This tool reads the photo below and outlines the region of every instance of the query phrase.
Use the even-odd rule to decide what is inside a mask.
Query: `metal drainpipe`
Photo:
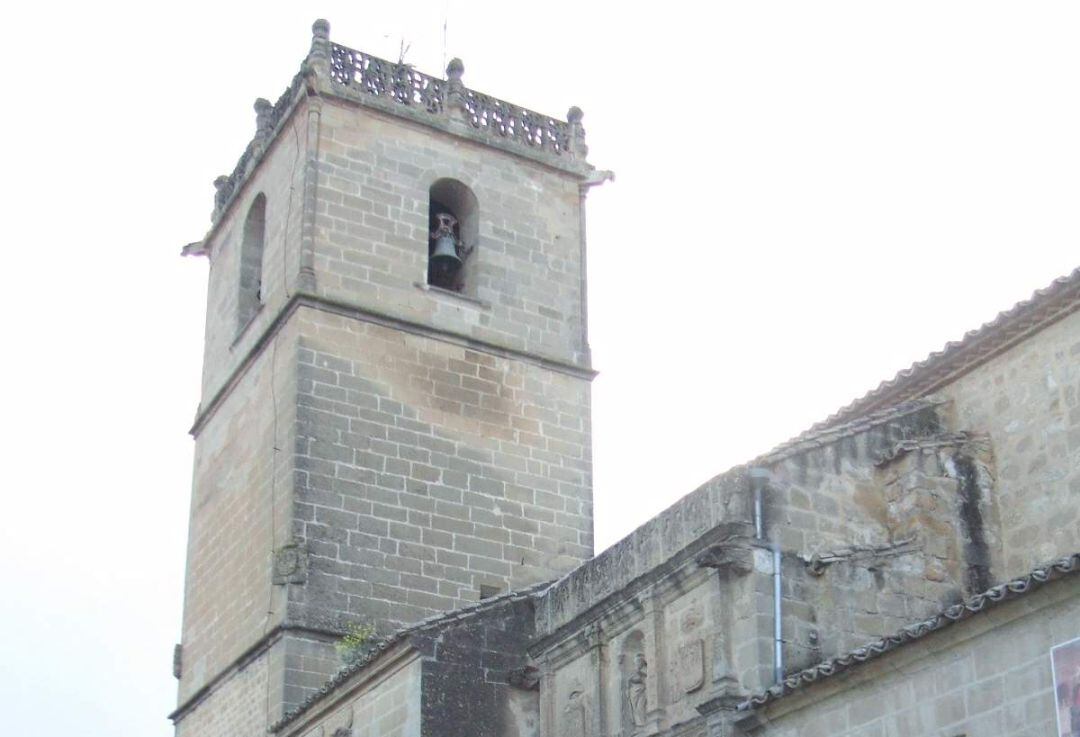
[[[773,574],[774,657],[773,666],[775,683],[779,684],[783,680],[784,674],[782,641],[782,559],[779,543],[769,546],[772,552]],[[763,525],[763,491],[769,476],[768,470],[764,468],[750,468],[750,474],[753,493],[755,538],[760,542],[765,543]]]

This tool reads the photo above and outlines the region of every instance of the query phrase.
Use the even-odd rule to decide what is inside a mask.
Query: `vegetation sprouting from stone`
[[[346,634],[334,645],[344,664],[351,664],[362,658],[374,643],[376,639],[376,627],[370,623],[353,623],[348,626]]]

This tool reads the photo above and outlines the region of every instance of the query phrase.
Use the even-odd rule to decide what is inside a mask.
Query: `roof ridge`
[[[1080,551],[1042,565],[1025,575],[994,586],[981,593],[945,608],[934,616],[901,628],[896,634],[877,639],[844,654],[820,662],[786,677],[776,685],[750,697],[738,705],[737,711],[749,711],[786,696],[803,687],[840,673],[860,663],[874,659],[907,643],[920,639],[933,632],[992,607],[997,604],[1023,595],[1052,580],[1080,572]]]
[[[999,313],[991,320],[965,333],[960,340],[947,342],[942,349],[930,353],[927,357],[896,373],[893,378],[882,381],[878,386],[840,408],[828,417],[812,426],[808,432],[827,428],[849,420],[884,404],[897,404],[905,394],[907,399],[925,396],[952,378],[967,372],[995,356],[1032,332],[1040,330],[1080,308],[1080,266],[1068,274],[1058,277],[1045,287],[1037,290],[1028,298]],[[1060,309],[1053,309],[1057,302],[1062,302]],[[966,354],[974,354],[966,360]]]

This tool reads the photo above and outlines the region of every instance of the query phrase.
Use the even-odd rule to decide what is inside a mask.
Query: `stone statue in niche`
[[[642,653],[636,653],[634,658],[633,668],[626,680],[626,695],[632,724],[636,727],[644,726],[647,718],[647,661]]]
[[[563,711],[563,717],[561,737],[587,737],[587,696],[581,688],[576,687],[571,690]]]

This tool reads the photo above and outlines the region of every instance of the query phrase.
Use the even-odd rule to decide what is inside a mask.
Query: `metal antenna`
[[[444,21],[442,31],[443,31],[442,46],[442,62],[441,69],[445,70],[447,66],[447,33],[449,0],[445,0],[444,5]]]

